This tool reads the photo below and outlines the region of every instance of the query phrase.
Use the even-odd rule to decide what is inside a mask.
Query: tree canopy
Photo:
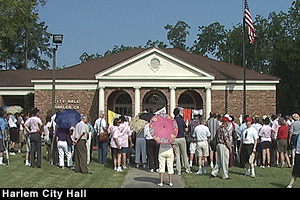
[[[44,6],[46,4],[46,0],[0,0],[0,65],[0,69],[23,69],[28,68],[28,63],[32,63],[33,68],[44,69],[49,67],[48,61],[42,58],[42,54],[51,58],[51,50],[49,41],[51,36],[51,34],[47,32],[47,27],[44,22],[39,22],[38,9],[37,10],[38,5]]]

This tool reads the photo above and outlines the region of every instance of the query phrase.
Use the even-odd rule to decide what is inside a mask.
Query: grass
[[[57,166],[51,165],[42,157],[42,168],[35,168],[25,167],[24,162],[24,154],[18,154],[14,156],[10,156],[10,165],[0,166],[1,179],[0,184],[0,188],[119,188],[123,182],[125,176],[127,172],[119,173],[114,172],[112,168],[112,161],[109,155],[108,158],[108,163],[105,165],[101,165],[97,164],[96,160],[97,152],[93,152],[93,158],[94,162],[89,163],[88,169],[94,174],[82,174],[76,173],[68,168],[62,169]]]
[[[92,161],[88,167],[89,171],[93,172],[93,174],[79,174],[67,168],[61,170],[58,166],[51,165],[42,157],[42,168],[32,168],[24,166],[24,154],[18,154],[15,156],[10,156],[10,166],[0,166],[1,179],[0,184],[0,188],[120,188],[127,172],[119,173],[114,172],[112,168],[112,161],[110,155],[108,157],[108,163],[105,165],[100,165],[95,162],[97,157],[97,152],[94,151]],[[291,178],[291,168],[285,168],[283,169],[275,167],[261,169],[263,168],[256,167],[256,178],[244,177],[245,170],[237,167],[229,168],[230,180],[223,180],[219,177],[215,178],[209,178],[210,176],[211,168],[206,175],[187,174],[183,172],[182,178],[187,188],[285,188],[288,184]],[[300,188],[300,182],[298,179],[293,187]],[[192,170],[196,173],[198,167],[194,166]]]
[[[257,166],[255,170],[256,174],[256,178],[244,177],[245,169],[236,167],[231,167],[233,168],[229,168],[229,172],[230,180],[223,180],[219,177],[214,178],[210,178],[211,168],[206,175],[185,174],[184,173],[182,177],[185,182],[186,188],[285,188],[289,184],[291,177],[292,168],[283,168],[283,169],[276,167],[267,168],[263,169],[258,167]],[[294,185],[295,188],[300,188],[300,183],[298,179]],[[193,167],[193,172],[197,171],[198,167]]]

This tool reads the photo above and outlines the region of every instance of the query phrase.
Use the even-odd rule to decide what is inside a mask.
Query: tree
[[[90,55],[86,52],[84,52],[79,58],[81,62],[82,63],[86,62],[90,60],[93,60],[97,58],[101,58],[103,56],[97,53],[95,54],[90,54]]]
[[[156,41],[148,40],[148,41],[144,47],[145,48],[151,48],[155,47],[162,48],[166,48],[167,46],[165,43],[157,40]]]
[[[50,38],[51,34],[47,32],[47,27],[44,22],[39,22],[38,9],[37,10],[38,5],[44,6],[46,4],[46,0],[6,0],[0,0],[0,67],[3,69],[23,69],[28,68],[28,63],[31,62],[34,68],[44,69],[49,67],[49,62],[42,58],[42,54],[51,57]]]
[[[278,97],[278,106],[281,112],[290,114],[297,111],[299,112],[300,106],[299,100],[300,98],[300,90],[299,92],[300,84],[299,80],[300,70],[300,57],[299,59],[300,51],[300,1],[297,0],[293,2],[292,6],[289,10],[287,14],[283,13],[278,14],[272,13],[269,17],[273,26],[269,26],[270,32],[269,39],[272,44],[272,48],[270,53],[272,58],[271,63],[271,73],[281,79],[281,84],[279,84]]]
[[[162,48],[166,48],[167,46],[165,43],[158,40],[155,41],[149,40],[148,41],[144,47],[140,45],[140,46],[135,47],[122,45],[121,46],[115,45],[112,50],[108,50],[102,55],[98,53],[94,54],[89,54],[86,52],[83,53],[79,58],[81,62],[81,63],[98,58],[104,57],[109,55],[117,53],[128,50],[138,48],[151,48],[155,47]]]
[[[168,31],[167,34],[167,38],[169,41],[170,45],[171,45],[175,48],[180,48],[178,49],[186,50],[186,39],[189,34],[189,31],[188,31],[191,27],[186,23],[182,21],[178,21],[176,25],[175,26],[167,24],[164,28],[164,29]]]
[[[197,34],[198,39],[194,41],[194,45],[192,46],[191,51],[196,53],[200,53],[205,56],[210,55],[219,57],[218,55],[220,51],[220,48],[222,44],[226,43],[227,31],[226,31],[224,26],[216,22],[217,23],[213,23],[206,27],[207,26],[199,26],[198,28],[199,34]]]

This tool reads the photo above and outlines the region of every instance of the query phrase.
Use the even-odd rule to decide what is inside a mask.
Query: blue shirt
[[[67,141],[67,138],[70,134],[70,132],[68,128],[57,128],[56,135],[57,136],[59,141]]]
[[[3,139],[2,133],[3,129],[4,131],[6,127],[6,122],[5,122],[4,118],[1,117],[0,120],[0,139]]]

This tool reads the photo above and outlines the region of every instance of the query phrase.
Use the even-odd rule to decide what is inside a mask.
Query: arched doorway
[[[126,91],[122,90],[117,90],[110,94],[110,95],[108,99],[108,108],[118,114],[123,114],[128,116],[132,116],[132,100],[130,96]]]
[[[167,100],[165,96],[162,92],[158,91],[149,91],[145,96],[143,100],[143,110],[147,109],[149,111],[147,112],[153,113],[161,109],[162,108],[167,106]]]
[[[188,90],[184,92],[180,95],[180,96],[178,100],[178,106],[183,108],[190,109],[196,109],[198,110],[203,109],[203,100],[199,93],[193,90]]]

